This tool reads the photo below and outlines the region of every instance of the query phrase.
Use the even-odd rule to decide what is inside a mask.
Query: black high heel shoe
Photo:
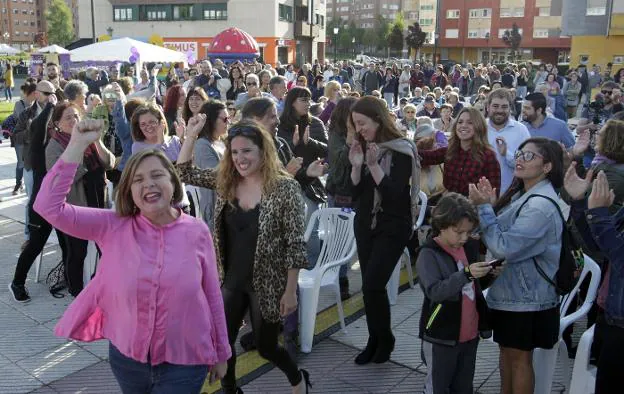
[[[309,390],[309,388],[312,388],[312,384],[310,381],[310,376],[308,372],[304,369],[300,369],[304,382],[305,382],[306,394],[308,394]]]
[[[354,362],[359,365],[364,365],[370,363],[375,355],[377,351],[378,344],[377,340],[372,339],[374,338],[369,337],[367,344],[364,350],[356,356]]]

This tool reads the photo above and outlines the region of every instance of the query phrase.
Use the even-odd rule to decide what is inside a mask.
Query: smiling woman
[[[181,142],[178,136],[169,136],[167,123],[164,115],[160,108],[152,104],[146,104],[137,108],[132,116],[131,125],[131,130],[133,139],[132,150],[133,154],[142,150],[155,148],[164,151],[165,155],[173,162],[176,162],[181,148]]]

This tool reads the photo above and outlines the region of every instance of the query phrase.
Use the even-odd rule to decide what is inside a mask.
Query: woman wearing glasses
[[[563,186],[563,150],[558,142],[544,138],[531,138],[522,143],[515,154],[516,162],[513,182],[509,189],[497,201],[496,191],[485,177],[476,184],[471,184],[469,195],[471,200],[478,208],[482,238],[493,258],[506,260],[506,265],[500,276],[491,285],[487,298],[491,312],[494,341],[500,345],[500,368],[503,393],[525,394],[534,393],[534,373],[532,365],[532,355],[535,348],[551,349],[558,340],[559,330],[559,298],[552,282],[559,267],[563,224],[556,201],[560,200],[556,191]]]
[[[157,148],[162,150],[172,163],[176,163],[182,144],[180,139],[177,135],[169,136],[167,123],[164,115],[160,108],[153,104],[145,104],[135,110],[131,120],[131,131],[134,142],[132,146],[132,155],[143,150]]]
[[[194,149],[193,163],[198,167],[202,169],[211,168],[216,168],[223,157],[225,150],[225,146],[224,139],[231,121],[226,109],[222,102],[212,100],[205,103],[200,110],[199,113],[206,115],[206,120],[198,136]],[[201,217],[208,225],[212,232],[214,230],[214,212],[216,196],[214,190],[200,187],[200,191],[199,208]]]
[[[187,183],[216,190],[214,237],[222,287],[229,339],[233,354],[228,363],[228,370],[221,383],[225,393],[237,393],[235,369],[236,359],[234,352],[236,339],[245,313],[249,311],[255,341],[260,355],[269,360],[286,374],[294,393],[298,394],[307,392],[309,377],[307,372],[299,369],[286,350],[277,343],[281,319],[294,311],[297,306],[296,289],[299,269],[307,266],[304,239],[304,206],[298,183],[284,171],[278,159],[272,135],[255,122],[246,120],[230,128],[223,160],[217,169],[199,169],[190,162],[195,142],[199,133],[195,128],[189,128],[177,166],[182,180]],[[205,123],[205,116],[201,113],[198,118]]]

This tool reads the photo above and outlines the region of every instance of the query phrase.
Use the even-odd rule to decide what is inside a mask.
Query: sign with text
[[[187,54],[190,50],[193,54],[195,59],[199,58],[198,57],[198,43],[195,41],[164,41],[164,47],[177,51]]]

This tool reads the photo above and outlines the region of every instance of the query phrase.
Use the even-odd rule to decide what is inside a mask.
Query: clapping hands
[[[493,188],[490,183],[485,177],[482,177],[477,184],[469,184],[469,198],[471,202],[475,205],[480,205],[489,203],[494,204],[496,200],[496,188]]]
[[[588,199],[588,208],[590,209],[606,207],[610,207],[613,203],[615,199],[615,194],[613,190],[609,188],[608,180],[604,172],[600,171],[597,176],[593,183],[592,187],[592,191]]]

